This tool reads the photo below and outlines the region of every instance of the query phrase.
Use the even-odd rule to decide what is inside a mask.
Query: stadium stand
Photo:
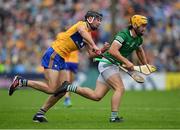
[[[111,1],[107,0],[68,0],[29,0],[31,1],[23,0],[1,0],[0,3],[0,73],[12,73],[23,73],[27,72],[40,73],[43,71],[40,65],[40,58],[45,49],[50,45],[52,40],[56,35],[59,32],[65,29],[69,25],[82,18],[85,12],[90,9],[96,10],[99,9],[103,13],[104,17],[101,29],[98,33],[93,34],[97,42],[101,44],[105,41],[110,41],[111,33],[111,18],[110,9]],[[180,2],[177,0],[153,0],[149,1],[143,0],[117,0],[116,8],[117,12],[116,23],[117,24],[116,31],[122,29],[128,21],[129,17],[135,13],[146,15],[149,20],[148,31],[144,40],[144,45],[150,62],[158,67],[160,71],[180,71],[180,16],[179,12],[180,8]],[[132,58],[136,58],[134,55]]]

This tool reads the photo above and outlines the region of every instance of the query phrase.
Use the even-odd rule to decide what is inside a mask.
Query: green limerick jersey
[[[138,49],[138,47],[142,44],[143,40],[141,36],[139,36],[135,37],[135,38],[131,36],[130,31],[128,28],[125,29],[117,33],[113,39],[113,41],[115,40],[121,43],[122,45],[120,49],[119,48],[119,53],[123,56],[127,58],[134,50]],[[112,59],[117,61],[112,55],[107,52],[106,51],[105,55]]]

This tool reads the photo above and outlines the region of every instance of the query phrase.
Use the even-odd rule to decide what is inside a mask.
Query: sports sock
[[[43,115],[47,112],[42,108],[36,113],[38,114],[42,114]]]
[[[112,111],[111,114],[111,118],[115,118],[118,117],[118,112],[116,111]]]
[[[70,97],[65,97],[65,101],[70,100]]]
[[[77,86],[72,84],[70,84],[69,86],[68,84],[67,91],[73,92],[76,92]]]
[[[20,78],[19,81],[22,87],[23,86],[27,86],[28,80],[23,78]]]

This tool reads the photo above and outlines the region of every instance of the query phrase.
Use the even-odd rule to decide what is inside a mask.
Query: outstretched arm
[[[87,46],[86,48],[88,52],[88,56],[91,58],[98,57],[100,55],[96,53],[92,50],[92,49]],[[108,49],[110,46],[110,44],[106,42],[105,42],[104,46],[101,48],[100,49],[101,53],[103,53],[108,50]]]
[[[85,26],[81,26],[83,25],[79,26],[78,25],[77,29],[80,34],[84,39],[89,47],[90,47],[95,50],[99,50],[98,51],[100,50],[96,45],[93,40],[90,34],[86,31]]]

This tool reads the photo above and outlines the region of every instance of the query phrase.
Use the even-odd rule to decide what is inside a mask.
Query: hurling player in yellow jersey
[[[85,46],[90,56],[93,55],[97,55],[101,53],[101,49],[98,48],[94,42],[91,36],[91,31],[97,30],[101,23],[102,18],[102,14],[99,13],[94,11],[88,11],[85,16],[85,21],[80,21],[75,24],[72,26],[66,31],[58,34],[51,47],[47,49],[42,58],[42,65],[44,68],[44,73],[46,81],[46,82],[32,80],[28,80],[19,76],[15,76],[15,77],[12,83],[9,88],[9,95],[12,95],[17,88],[20,87],[25,87],[27,86],[49,94],[53,94],[57,92],[60,88],[62,83],[66,80],[67,80],[66,71],[66,64],[64,58],[69,56],[71,52],[78,50],[84,47]],[[62,97],[65,93],[60,95]]]

